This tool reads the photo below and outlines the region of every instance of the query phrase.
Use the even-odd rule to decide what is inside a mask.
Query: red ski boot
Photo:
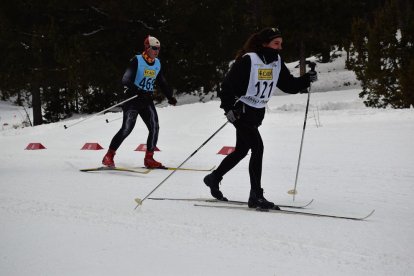
[[[113,159],[115,155],[116,151],[115,150],[109,149],[104,157],[102,161],[102,164],[107,167],[115,167],[115,164]]]
[[[147,151],[144,159],[144,163],[145,167],[150,168],[161,168],[163,167],[162,163],[159,162],[153,159],[154,152],[151,152]]]

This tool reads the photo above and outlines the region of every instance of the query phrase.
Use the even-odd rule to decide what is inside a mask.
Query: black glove
[[[171,105],[175,106],[177,103],[177,101],[175,97],[172,97],[168,99],[168,103]]]
[[[312,70],[308,72],[307,73],[309,77],[309,81],[311,82],[314,82],[318,80],[317,72],[313,70]]]
[[[240,118],[240,111],[238,110],[231,110],[226,113],[225,114],[227,118],[230,123],[234,123],[236,121]]]
[[[129,98],[134,96],[137,95],[137,89],[135,88],[130,88],[126,86],[124,86],[124,93],[125,97]]]

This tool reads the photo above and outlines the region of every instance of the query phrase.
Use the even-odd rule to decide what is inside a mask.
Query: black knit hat
[[[268,43],[272,40],[278,37],[282,37],[282,35],[278,28],[266,28],[262,30],[258,34],[263,43]]]

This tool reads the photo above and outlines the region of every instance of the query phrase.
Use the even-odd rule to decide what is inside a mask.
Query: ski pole
[[[302,135],[300,147],[298,162],[297,167],[295,180],[294,187],[293,189],[288,191],[288,194],[292,194],[293,196],[293,201],[295,200],[295,196],[297,193],[297,188],[296,190],[299,171],[303,144],[305,131],[306,127],[307,117],[309,106],[311,90],[311,83],[309,87],[308,94],[306,108],[304,121]],[[309,64],[311,68],[311,71],[314,71],[316,64],[312,62],[309,63]]]
[[[171,176],[183,165],[193,156],[205,145],[222,129],[225,127],[228,122],[227,120],[226,123],[225,123],[217,130],[200,146],[186,159],[177,167],[177,170],[174,170],[162,181],[148,194],[142,199],[138,198],[135,199],[135,201],[137,204],[137,205],[134,209],[134,210],[138,208],[137,207],[142,205],[144,200],[145,200],[154,192]]]
[[[64,125],[65,130],[66,129],[73,126],[78,124],[84,121],[94,117],[103,113],[109,110],[114,108],[115,107],[120,105],[133,99],[137,97],[139,95],[136,95],[123,101],[108,108],[102,111],[88,117],[87,117],[84,119],[68,126]]]

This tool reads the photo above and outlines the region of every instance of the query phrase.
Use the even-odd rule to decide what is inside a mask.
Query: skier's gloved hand
[[[318,80],[317,72],[313,70],[309,71],[307,73],[309,77],[309,81],[312,82],[314,82]]]
[[[172,97],[168,99],[168,103],[171,105],[175,106],[177,103],[177,101],[175,97]]]
[[[236,121],[240,118],[240,111],[238,110],[231,110],[226,113],[225,114],[227,118],[227,119],[230,123],[234,123]]]
[[[137,95],[138,91],[139,90],[135,87],[132,87],[124,86],[124,94],[127,98],[132,97],[136,95]]]

